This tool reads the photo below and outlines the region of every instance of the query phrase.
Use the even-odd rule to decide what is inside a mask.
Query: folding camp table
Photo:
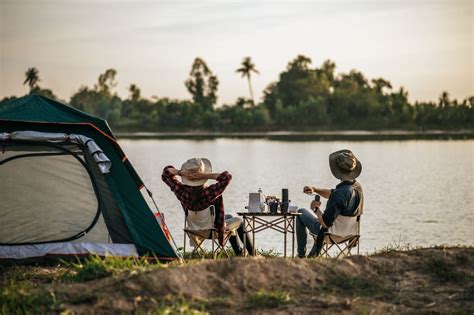
[[[254,252],[256,248],[255,234],[264,230],[271,229],[283,234],[284,234],[284,257],[287,258],[287,234],[292,233],[292,241],[291,245],[292,251],[292,257],[294,257],[295,239],[295,218],[301,213],[270,213],[248,212],[238,212],[237,214],[243,217],[243,223],[244,233],[251,233],[254,246]],[[244,237],[244,257],[246,254],[246,237]]]

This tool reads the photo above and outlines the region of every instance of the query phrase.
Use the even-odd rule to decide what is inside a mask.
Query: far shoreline
[[[397,130],[382,130],[378,131],[356,130],[336,130],[332,131],[283,131],[253,132],[220,132],[198,131],[180,131],[158,132],[130,132],[120,131],[115,133],[116,137],[120,139],[179,139],[202,140],[208,140],[224,138],[231,139],[259,139],[287,141],[371,141],[424,140],[470,140],[474,139],[474,130],[431,130],[419,131]]]

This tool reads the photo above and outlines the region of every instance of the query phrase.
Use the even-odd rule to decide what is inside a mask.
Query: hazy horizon
[[[59,98],[67,100],[83,85],[93,86],[99,75],[109,68],[117,69],[117,93],[125,99],[128,95],[128,85],[137,84],[145,97],[191,98],[184,85],[195,57],[202,57],[219,79],[218,104],[233,103],[238,96],[249,97],[247,82],[235,72],[244,56],[251,56],[261,74],[251,77],[256,97],[260,98],[266,86],[277,79],[289,61],[301,53],[311,58],[314,66],[320,66],[324,60],[331,59],[337,64],[336,73],[357,69],[370,79],[381,77],[391,82],[395,90],[402,86],[409,92],[410,101],[435,101],[443,91],[448,91],[453,98],[463,99],[474,94],[473,45],[473,1],[334,1],[330,2],[204,1],[199,3],[182,1],[159,1],[121,2],[105,0],[77,1],[52,1],[0,0],[0,97],[26,94],[29,88],[23,85],[25,71],[34,65],[39,71],[41,87],[52,89]]]

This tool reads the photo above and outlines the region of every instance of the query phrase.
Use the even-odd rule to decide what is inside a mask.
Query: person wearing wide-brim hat
[[[328,199],[324,213],[319,209],[321,202],[317,201],[313,201],[310,206],[313,211],[304,208],[297,210],[300,214],[296,219],[297,249],[299,257],[306,257],[307,229],[314,235],[318,235],[322,229],[325,230],[332,226],[338,215],[352,216],[359,208],[364,198],[361,184],[355,179],[361,174],[362,166],[360,162],[350,150],[341,150],[329,154],[329,164],[332,174],[341,182],[333,189],[318,188],[311,186],[305,186],[303,192],[307,194],[318,194],[324,198]],[[319,254],[321,243],[319,239],[313,246],[308,256],[315,256]]]
[[[213,173],[211,162],[205,158],[191,158],[184,162],[179,170],[172,166],[166,166],[163,171],[162,175],[162,179],[170,188],[180,202],[186,215],[188,224],[192,224],[197,230],[205,229],[204,225],[209,222],[208,211],[203,211],[214,205],[215,211],[214,226],[217,230],[220,244],[223,245],[223,237],[226,228],[230,230],[236,229],[238,237],[234,235],[228,239],[236,255],[238,256],[242,255],[243,251],[241,247],[244,239],[245,234],[243,228],[242,219],[225,213],[222,195],[232,178],[231,174],[227,171],[219,173]],[[247,251],[252,254],[254,251],[251,240],[248,236],[245,241]],[[216,183],[209,186],[205,185],[208,180],[215,180]],[[177,180],[177,176],[181,177],[181,181]]]

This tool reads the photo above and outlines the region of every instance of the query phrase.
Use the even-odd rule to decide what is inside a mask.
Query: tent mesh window
[[[0,244],[30,244],[66,241],[70,241],[80,238],[81,241],[108,242],[108,232],[101,214],[100,200],[97,185],[93,177],[93,173],[87,163],[82,149],[76,145],[69,145],[63,146],[44,144],[11,143],[0,145],[0,203],[1,215]]]

